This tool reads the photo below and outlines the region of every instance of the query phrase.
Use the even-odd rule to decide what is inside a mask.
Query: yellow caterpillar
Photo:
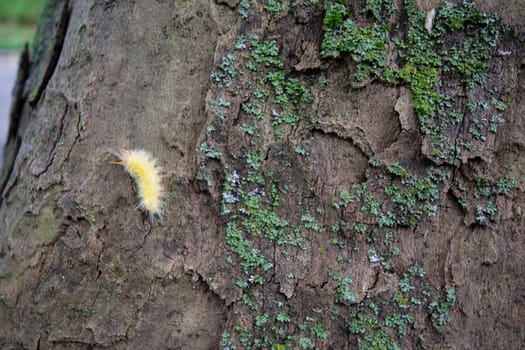
[[[164,203],[163,200],[163,192],[161,182],[161,169],[157,164],[157,160],[148,152],[144,150],[123,150],[118,153],[120,160],[119,162],[110,162],[113,164],[123,165],[125,169],[135,180],[138,188],[138,195],[140,199],[139,207],[146,210],[152,223],[155,215],[160,218]]]

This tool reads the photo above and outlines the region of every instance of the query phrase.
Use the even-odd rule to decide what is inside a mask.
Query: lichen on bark
[[[40,32],[64,42],[41,41],[55,53],[41,62],[30,52],[17,90],[16,127],[10,139],[11,161],[3,171],[0,216],[5,228],[0,237],[0,346],[10,348],[123,348],[214,349],[443,348],[516,348],[523,338],[523,236],[524,122],[523,27],[515,18],[521,7],[500,1],[501,19],[482,11],[494,10],[498,1],[447,4],[439,1],[247,1],[69,1],[50,1],[50,15]],[[141,148],[153,153],[165,170],[166,212],[163,224],[153,223],[134,207],[136,190],[129,178],[107,163],[115,160],[115,150]],[[432,27],[424,22],[434,8]]]

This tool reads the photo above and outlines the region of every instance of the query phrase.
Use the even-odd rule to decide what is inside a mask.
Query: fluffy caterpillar
[[[151,223],[156,215],[160,218],[164,203],[163,200],[163,192],[161,182],[161,169],[157,164],[157,160],[148,152],[144,150],[123,150],[118,153],[120,161],[110,163],[113,164],[123,165],[126,170],[136,182],[138,189],[138,194],[140,201],[138,207],[145,209],[147,212]]]

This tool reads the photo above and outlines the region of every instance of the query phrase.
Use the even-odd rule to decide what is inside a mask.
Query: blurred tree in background
[[[45,3],[45,0],[19,0],[15,1],[9,0],[0,0],[0,50],[21,49],[26,42],[31,42],[35,31],[37,21],[40,14]]]

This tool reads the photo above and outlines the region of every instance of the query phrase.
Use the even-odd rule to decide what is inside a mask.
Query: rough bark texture
[[[523,212],[525,201],[525,8],[522,1],[484,0],[474,7],[468,4],[446,5],[441,1],[301,1],[177,0],[120,1],[50,0],[32,49],[22,56],[11,116],[12,123],[0,183],[0,348],[5,349],[242,349],[247,348],[300,349],[519,349],[525,341],[525,220]],[[157,157],[165,172],[166,204],[162,221],[152,222],[137,208],[136,186],[120,166],[110,164],[121,148],[145,148]],[[422,27],[432,8],[437,10],[431,31]],[[477,11],[500,12],[501,21]],[[466,47],[472,37],[486,46]]]

